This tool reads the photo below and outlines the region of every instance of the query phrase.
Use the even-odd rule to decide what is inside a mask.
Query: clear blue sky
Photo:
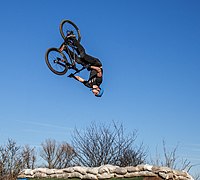
[[[48,0],[18,0],[1,1],[0,10],[1,23],[0,40],[1,63],[0,68],[0,119],[1,123],[0,130],[0,144],[6,143],[8,138],[16,140],[18,144],[28,144],[37,147],[47,138],[70,142],[71,134],[74,127],[83,128],[89,126],[91,122],[102,123],[112,123],[113,120],[122,123],[127,131],[138,130],[137,142],[142,142],[149,148],[149,152],[153,157],[156,147],[162,147],[162,140],[165,139],[168,147],[173,149],[179,142],[179,156],[190,160],[194,164],[200,163],[200,49],[200,1],[178,0],[174,1],[148,0],[108,0],[97,1],[87,0],[79,0],[75,1],[63,0],[58,1]],[[64,19],[69,19],[75,22],[81,30],[82,42],[88,53],[101,59],[104,67],[104,85],[105,92],[103,98],[95,98],[87,88],[65,76],[58,76],[52,73],[46,66],[44,56],[47,49],[51,47],[58,47],[63,42],[59,32],[59,24]]]

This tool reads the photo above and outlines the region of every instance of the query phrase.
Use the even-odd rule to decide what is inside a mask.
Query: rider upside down
[[[83,66],[87,68],[88,71],[90,71],[90,75],[88,80],[86,80],[79,76],[75,76],[74,74],[70,74],[69,77],[74,79],[82,83],[87,87],[91,89],[93,94],[97,97],[101,97],[102,96],[104,91],[103,90],[100,86],[102,82],[103,77],[103,73],[102,64],[99,59],[96,58],[91,56],[86,53],[84,48],[76,39],[75,35],[73,34],[69,34],[66,38],[71,41],[72,45],[76,47],[76,51],[79,56],[76,55],[75,57],[75,61]],[[69,51],[69,53],[66,49],[66,47],[64,44],[62,47],[61,45],[60,51],[64,50],[64,51],[70,55],[74,54],[73,53],[72,51],[68,49]]]

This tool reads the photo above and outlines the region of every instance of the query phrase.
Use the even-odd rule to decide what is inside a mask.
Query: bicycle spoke
[[[68,32],[73,32],[73,33],[77,38],[78,36],[78,34],[75,28],[75,27],[68,23],[65,23],[63,26],[63,31],[65,36],[67,36]]]
[[[64,55],[61,51],[60,53],[59,50],[55,48],[51,48],[47,51],[46,56],[46,62],[51,71],[53,71],[55,74],[62,75],[66,73],[68,69],[66,65],[66,63],[67,63]]]
[[[80,43],[81,37],[80,32],[78,28],[72,21],[68,20],[65,20],[61,22],[60,27],[60,31],[61,35],[63,38],[64,40],[65,38],[69,32],[73,32],[73,33],[76,37],[76,38]]]

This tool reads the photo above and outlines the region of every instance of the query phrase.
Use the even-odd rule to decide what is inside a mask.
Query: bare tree
[[[195,179],[193,180],[200,180],[200,174],[195,174],[193,178]]]
[[[145,156],[142,146],[136,150],[133,148],[133,144],[136,138],[136,132],[134,131],[131,135],[127,136],[124,133],[124,129],[122,125],[118,126],[113,122],[113,126],[107,126],[103,124],[97,126],[95,123],[92,123],[83,133],[77,129],[75,129],[72,140],[72,143],[76,153],[76,157],[74,160],[75,164],[77,164],[85,166],[89,166],[93,167],[108,164],[110,164],[122,166],[133,165],[144,162]]]
[[[17,144],[14,140],[8,139],[8,141],[6,145],[2,146],[0,146],[0,180],[14,180],[17,178],[18,174],[22,169],[27,168],[33,168],[34,166],[36,156],[34,151],[34,147],[32,150],[28,145],[24,147],[24,148],[17,145]]]
[[[151,159],[151,163],[155,165],[161,166],[165,166],[174,169],[184,170],[188,172],[190,171],[190,170],[193,166],[189,160],[185,159],[180,159],[177,155],[178,145],[170,151],[166,149],[166,143],[163,139],[163,157],[161,157],[161,155],[157,153],[155,159]]]
[[[73,148],[67,143],[64,143],[60,144],[59,150],[57,154],[58,154],[58,161],[57,168],[65,168],[71,165],[71,162],[75,155],[75,152]]]
[[[75,155],[75,153],[73,149],[69,144],[65,142],[61,144],[56,142],[55,140],[48,139],[43,143],[41,144],[42,148],[40,155],[47,163],[46,167],[50,168],[65,168],[69,166],[72,159]]]
[[[35,148],[31,148],[29,145],[25,145],[22,150],[23,164],[23,166],[24,168],[33,169],[35,168],[36,156]]]
[[[145,162],[146,156],[146,150],[145,152],[144,147],[142,143],[139,147],[140,148],[136,148],[134,149],[130,148],[124,151],[120,158],[120,162],[119,166],[125,167],[126,166],[136,166],[140,164],[143,164]]]
[[[9,180],[16,179],[16,178],[18,174],[21,169],[22,165],[22,160],[20,152],[20,147],[16,145],[16,142],[10,139],[9,138],[7,145],[6,143],[5,147],[1,146],[0,149],[0,179],[4,180],[11,179]]]

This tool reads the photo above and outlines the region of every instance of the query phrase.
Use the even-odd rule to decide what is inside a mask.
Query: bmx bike
[[[59,48],[52,47],[52,48],[47,49],[47,50],[45,54],[45,60],[48,67],[52,72],[58,75],[62,75],[66,74],[69,69],[71,69],[75,70],[75,74],[81,71],[87,67],[83,67],[79,69],[76,68],[75,64],[76,64],[75,60],[76,58],[75,57],[79,55],[76,52],[76,47],[74,47],[71,41],[67,39],[67,37],[69,34],[73,34],[80,43],[81,39],[81,36],[79,28],[73,22],[69,20],[63,20],[60,24],[59,28],[60,32],[61,35],[64,41]],[[65,48],[64,52],[62,48],[61,48],[64,44]]]

